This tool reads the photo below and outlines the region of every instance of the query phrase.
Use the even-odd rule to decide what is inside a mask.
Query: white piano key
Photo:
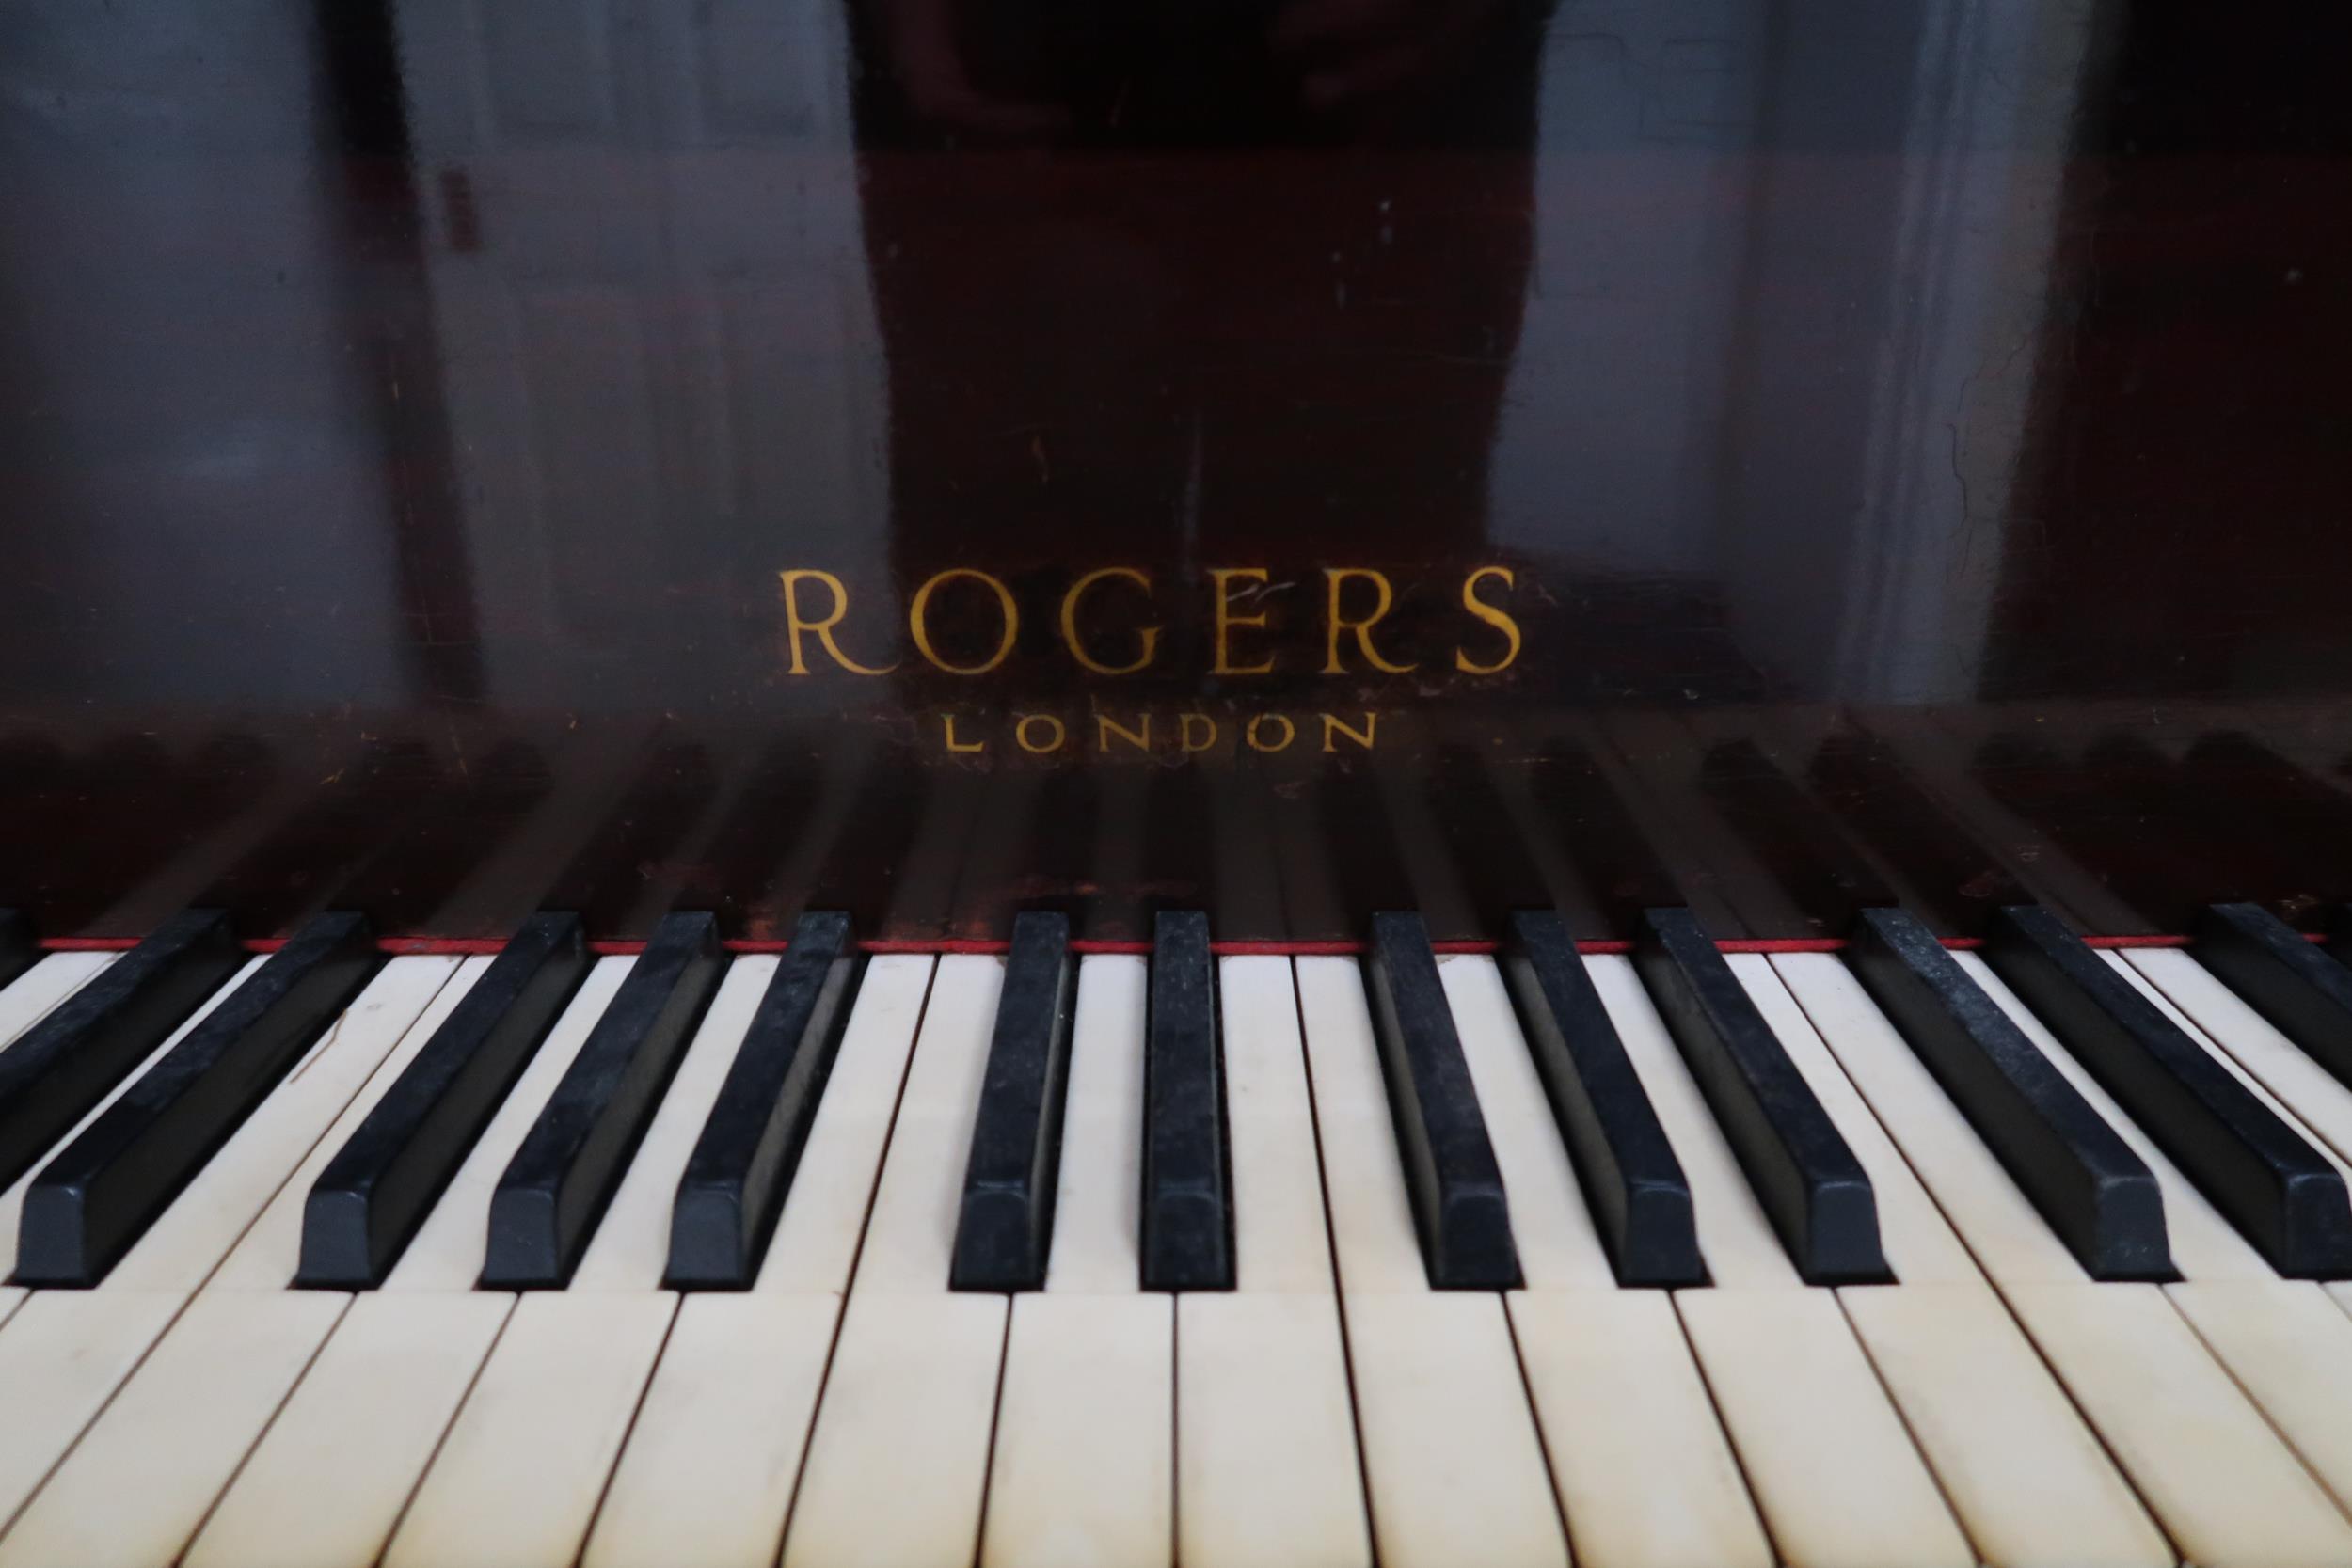
[[[358,1296],[198,1535],[185,1559],[186,1568],[372,1568],[389,1537],[514,1306],[514,1297],[499,1293],[371,1294]]]
[[[389,965],[359,1001],[376,1003],[361,1022],[358,1003],[222,1149],[96,1291],[39,1292],[0,1331],[0,1387],[8,1390],[8,1416],[0,1435],[0,1519],[15,1512],[150,1351],[167,1325],[356,1087],[396,1039],[410,1000],[420,1011],[431,994],[411,991],[412,968],[388,981]],[[148,1061],[166,1053],[264,959],[256,957],[191,1015]],[[11,1254],[27,1174],[0,1203],[0,1235]],[[447,960],[421,960],[426,968],[446,979]],[[115,1088],[118,1096],[135,1079],[135,1072]]]
[[[1293,961],[1279,957],[1236,956],[1218,959],[1237,1289],[1250,1292],[1299,1291],[1327,1297],[1334,1290],[1324,1199],[1325,1183],[1315,1144],[1315,1110],[1311,1103]]]
[[[2352,1091],[2271,1025],[2185,950],[2144,949],[2109,955],[2109,959],[2151,987],[2168,1006],[2185,1020],[2312,1134],[2313,1141],[2340,1161],[2352,1160]]]
[[[660,1289],[667,1261],[670,1220],[680,1179],[779,959],[772,956],[747,956],[732,960],[675,1071],[576,1270],[569,1289],[573,1291],[649,1291]]]
[[[1388,1565],[1569,1563],[1568,1550],[1502,1300],[1493,1293],[1422,1291],[1344,1295],[1347,1341],[1378,1558]]]
[[[1597,956],[1588,960],[1588,970],[1690,1183],[1701,1252],[1715,1286],[1727,1289],[1802,1288],[1796,1273],[1630,962],[1620,956]]]
[[[1884,1255],[1898,1281],[1906,1286],[1981,1285],[1983,1275],[1826,1047],[1812,1022],[1764,956],[1731,955],[1725,960],[1870,1179]]]
[[[1502,979],[1494,958],[1476,955],[1440,955],[1438,969],[1507,1196],[1512,1229],[1526,1286],[1531,1290],[1613,1289],[1615,1281],[1612,1268]]]
[[[1430,1287],[1409,1205],[1360,967],[1348,958],[1302,958],[1296,961],[1298,1003],[1313,1099],[1313,1132],[1318,1139],[1329,1210],[1330,1241],[1342,1288],[1350,1296],[1384,1291],[1426,1292]],[[1247,1214],[1246,1194],[1236,1197],[1237,1221]]]
[[[463,961],[373,1071],[209,1279],[205,1290],[280,1290],[289,1286],[298,1267],[304,1207],[318,1176],[495,959],[478,956]]]
[[[2352,1561],[2352,1527],[2201,1345],[2161,1290],[2153,1285],[2030,1286],[2008,1293],[2021,1322],[2137,1487],[2183,1556],[2203,1568]]]
[[[2155,1175],[2161,1192],[2173,1263],[2189,1279],[2273,1279],[2277,1274],[2256,1249],[2244,1239],[2121,1108],[2108,1094],[1976,954],[1963,952],[1953,955],[1960,964],[2124,1140]]]
[[[744,1295],[690,1294],[682,1305],[590,1540],[585,1560],[593,1568],[660,1560],[677,1564],[772,1563],[782,1537],[855,1259],[933,970],[929,957],[903,955],[873,958],[865,972],[783,1213],[753,1292]]]
[[[1988,1560],[1997,1562],[2144,1563],[2164,1561],[2169,1550],[2134,1496],[1996,1297],[1903,1156],[1893,1145],[1772,960],[1736,955],[1730,963],[1871,1176],[1887,1255],[1900,1285],[1839,1290],[1840,1304],[1956,1513]],[[1821,964],[1851,984],[1851,973],[1827,955],[1789,957],[1800,973]],[[1832,984],[1829,1027],[1838,1027],[1845,993]]]
[[[475,1143],[474,1147],[385,1280],[386,1291],[471,1291],[480,1277],[485,1257],[489,1201],[496,1182],[633,964],[631,957],[607,957],[595,964]]]
[[[760,1291],[741,1294],[696,1293],[686,1296],[595,1524],[583,1560],[584,1568],[768,1568],[776,1559],[839,1317],[840,1297]]]
[[[677,1299],[669,1293],[543,1292],[519,1300],[398,1527],[384,1559],[387,1568],[536,1568],[571,1561],[580,1551],[671,1323]]]
[[[755,1286],[756,1291],[790,1294],[836,1294],[847,1291],[907,1071],[909,1058],[932,980],[934,958],[917,955],[886,955],[869,959],[852,1002],[852,1009],[781,1215]]]
[[[1854,980],[1835,960],[1801,956],[1776,960],[1782,974],[1872,1107],[1993,1279],[2026,1333],[2174,1544],[2201,1564],[2297,1560],[2280,1550],[2305,1550],[2333,1539],[2326,1519],[2311,1507],[2320,1489],[2155,1286],[2090,1284]],[[2274,1502],[2284,1509],[2275,1528],[2260,1517]]]
[[[185,1291],[34,1291],[0,1332],[0,1522],[12,1517],[175,1318],[188,1298]]]
[[[2169,997],[2126,959],[2127,954],[2107,950],[2099,956],[2265,1106],[2309,1142],[2338,1172],[2352,1180],[2352,1165],[2332,1147],[2328,1138],[2220,1044],[2211,1031],[2180,1008]]]
[[[1788,1558],[1815,1568],[1960,1568],[1978,1560],[1879,1384],[1831,1292],[1825,1290],[1699,1290],[1676,1292],[1676,1303],[1768,1527]]]
[[[2066,1563],[2072,1568],[2170,1568],[2172,1550],[1997,1297],[1981,1285],[1843,1288],[1838,1300],[1983,1560],[1995,1564]]]
[[[965,955],[940,958],[893,1129],[863,1247],[858,1256],[852,1289],[859,1294],[946,1292],[962,1186],[1005,965],[1000,958]]]
[[[1148,966],[1141,956],[1096,955],[1081,959],[1074,1011],[1046,1290],[1102,1295],[1134,1293],[1139,1289],[1139,1213]],[[1012,1342],[1022,1340],[1017,1313]]]
[[[1509,1196],[1513,1229],[1530,1289],[1504,1297],[1518,1356],[1577,1560],[1588,1565],[1660,1568],[1702,1561],[1735,1568],[1771,1561],[1769,1546],[1666,1292],[1618,1290],[1497,969],[1488,958],[1441,958],[1439,966]],[[1596,1409],[1612,1412],[1607,1423],[1592,1420]]]
[[[23,1304],[29,1292],[22,1287],[0,1287],[0,1326],[4,1326],[6,1323]]]
[[[1372,1558],[1355,1424],[1336,1302],[1330,1295],[1272,1291],[1260,1293],[1185,1293],[1177,1301],[1177,1561],[1226,1568],[1366,1568]]]
[[[947,1292],[945,1289],[853,1293],[846,1309],[785,1543],[783,1568],[914,1568],[972,1562],[977,1544],[1007,1318],[1007,1296]],[[919,1046],[914,1072],[923,1071]]]
[[[976,1552],[1007,1323],[1006,1296],[952,1293],[946,1286],[963,1177],[1004,970],[1001,958],[951,955],[936,967],[815,1424],[784,1548],[787,1564],[963,1562]]]
[[[1504,1311],[1492,1293],[1439,1294],[1430,1290],[1409,1212],[1401,1159],[1388,1109],[1361,969],[1348,958],[1297,959],[1300,1005],[1347,1337],[1346,1351],[1356,1401],[1377,1555],[1388,1564],[1456,1562],[1470,1542],[1495,1561],[1566,1562],[1566,1545]],[[1555,1196],[1546,1218],[1555,1235],[1567,1226]]]
[[[251,1296],[206,1295],[192,1304],[0,1540],[0,1568],[143,1568],[175,1560],[342,1312],[350,1298],[337,1293],[291,1291]]]
[[[61,952],[47,955],[0,990],[0,1044],[9,1043],[121,957],[115,952]]]
[[[1014,1297],[988,1484],[981,1568],[1159,1568],[1169,1561],[1173,1536],[1174,1296],[1138,1293],[1089,1295],[1048,1291]]]
[[[2341,1505],[2352,1505],[2352,1423],[2344,1414],[2352,1408],[2352,1324],[2321,1286],[2273,1279],[2185,1281],[2167,1287],[2167,1293],[2227,1370]],[[2344,1164],[2324,1139],[2123,957],[2111,951],[2102,957],[2195,1041],[2342,1171]],[[2169,954],[2197,967],[2184,954]]]
[[[1990,1279],[1997,1286],[2088,1283],[2087,1275],[1845,964],[1831,954],[1776,956],[1772,962],[1836,1061]]]
[[[1579,1564],[1591,1568],[1772,1568],[1773,1554],[1666,1291],[1613,1290],[1515,1292],[1505,1296],[1525,1376],[1546,1440],[1546,1451]]]
[[[2166,1287],[2166,1294],[2342,1507],[2352,1510],[2352,1322],[2319,1286],[2305,1282],[2216,1281],[2180,1283]]]
[[[1138,1293],[1138,1218],[1147,966],[1139,957],[1100,956],[1084,958],[1080,970],[1046,1294],[1014,1297],[993,1450],[981,1561],[998,1568],[1063,1563],[1084,1567],[1168,1562],[1172,1540],[1174,1298]]]
[[[106,1277],[100,1289],[195,1289],[204,1283],[317,1146],[325,1133],[443,989],[456,969],[457,959],[433,957],[402,957],[389,961],[206,1164]]]
[[[254,955],[132,1071],[127,1074],[52,1147],[51,1154],[66,1147],[200,1022],[226,1000],[238,985],[266,959]],[[46,1154],[0,1195],[0,1268],[14,1270],[24,1192],[48,1159]]]

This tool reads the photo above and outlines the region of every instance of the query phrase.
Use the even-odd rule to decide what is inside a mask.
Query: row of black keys
[[[380,961],[363,918],[318,915],[42,1167],[26,1190],[15,1281],[42,1287],[95,1285],[359,990]],[[1998,911],[1984,956],[2274,1267],[2295,1277],[2352,1277],[2352,1203],[2330,1163],[2046,911],[2026,905]],[[1879,908],[1861,916],[1849,955],[1868,989],[2089,1274],[2105,1280],[2171,1277],[2161,1196],[2148,1167],[1915,918]],[[307,1201],[298,1284],[354,1289],[380,1284],[584,977],[591,958],[577,917],[546,913],[518,932],[324,1170]],[[687,912],[662,921],[495,1187],[483,1285],[519,1289],[561,1287],[580,1260],[726,964],[711,915]],[[1888,1280],[1868,1177],[1690,911],[1647,911],[1636,961],[1681,1052],[1801,1275],[1816,1284]],[[667,1282],[677,1288],[745,1288],[758,1270],[838,1046],[860,961],[846,915],[809,914],[797,927],[691,1157],[675,1206]],[[1581,960],[1554,915],[1515,916],[1503,965],[1531,1052],[1621,1282],[1655,1288],[1704,1282],[1688,1184]],[[1384,1075],[1429,1277],[1438,1288],[1505,1289],[1519,1279],[1505,1195],[1428,941],[1417,915],[1375,915],[1368,976]],[[950,1283],[960,1289],[1017,1291],[1042,1284],[1050,1241],[1075,970],[1064,916],[1029,912],[1016,920],[967,1170]],[[1142,1286],[1161,1290],[1231,1289],[1233,1245],[1216,986],[1205,915],[1159,916],[1149,994],[1141,1202]],[[223,913],[177,916],[0,1053],[0,1186],[14,1181],[233,973],[244,958]],[[2210,909],[2198,955],[2338,1077],[2352,1085],[2352,969],[2254,905]],[[21,970],[36,951],[23,924],[0,914],[0,971]]]

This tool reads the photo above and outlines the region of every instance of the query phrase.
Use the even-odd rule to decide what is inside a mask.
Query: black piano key
[[[1891,1278],[1882,1247],[1872,1189],[1867,1173],[1695,916],[1679,908],[1646,910],[1636,965],[1766,1212],[1804,1281],[1817,1285],[1882,1282]]]
[[[725,963],[712,913],[682,912],[664,916],[500,1180],[491,1198],[484,1289],[546,1289],[567,1283],[722,976]]]
[[[537,914],[521,927],[322,1171],[306,1200],[296,1284],[317,1288],[369,1289],[381,1284],[592,966],[580,920],[570,913]]]
[[[1562,918],[1550,912],[1522,911],[1514,915],[1502,970],[1534,1063],[1621,1286],[1664,1288],[1703,1284],[1707,1277],[1697,1241],[1690,1188],[1675,1153]]]
[[[2342,1175],[2317,1149],[2048,911],[2032,905],[2003,907],[1993,921],[1984,958],[2170,1158],[2281,1274],[2295,1277],[2341,1278],[2352,1274],[2352,1208]]]
[[[964,1180],[951,1264],[949,1287],[957,1291],[1014,1291],[1041,1289],[1047,1266],[1066,1087],[1075,964],[1069,952],[1069,919],[1058,912],[1026,911],[1016,916]]]
[[[1234,1288],[1232,1234],[1216,963],[1209,947],[1209,919],[1200,911],[1164,911],[1156,916],[1149,990],[1142,1150],[1141,1287],[1152,1291],[1216,1291]]]
[[[796,924],[786,953],[768,986],[687,1164],[674,1205],[665,1282],[669,1289],[749,1289],[784,1205],[850,1014],[849,999],[862,963],[847,913],[804,914]]]
[[[0,987],[4,987],[21,974],[41,957],[31,922],[19,911],[0,909]]]
[[[2352,1086],[2352,968],[2314,944],[2259,904],[2240,902],[2208,905],[2196,924],[2194,956],[2220,977],[2248,1004],[2341,1082]]]
[[[336,911],[310,918],[290,940],[35,1176],[24,1199],[15,1279],[23,1285],[81,1287],[95,1285],[345,1007],[377,966],[373,934],[363,915]]]
[[[13,1182],[237,969],[244,958],[225,911],[200,909],[177,915],[51,1011],[0,1053],[0,1188]]]
[[[1870,910],[1856,921],[1850,956],[1865,985],[2019,1186],[2094,1280],[2160,1280],[2173,1277],[2159,1187],[2144,1163],[1917,920],[1899,910]]]
[[[1405,1176],[1430,1284],[1437,1289],[1496,1290],[1516,1288],[1522,1279],[1509,1220],[1506,1196],[1423,922],[1417,913],[1390,911],[1375,914],[1369,971],[1371,1011]]]

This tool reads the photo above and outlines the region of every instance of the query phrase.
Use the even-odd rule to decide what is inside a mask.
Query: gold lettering
[[[1007,585],[988,573],[967,568],[951,568],[933,575],[918,588],[911,603],[909,612],[910,628],[921,657],[942,672],[961,675],[977,675],[990,673],[1004,663],[1015,645],[1019,624],[1018,605]],[[977,665],[953,665],[942,658],[934,649],[927,626],[927,610],[931,595],[942,584],[957,578],[971,578],[986,584],[997,596],[1005,622],[1002,639],[993,657]]]
[[[1231,568],[1210,570],[1215,590],[1214,651],[1213,673],[1223,675],[1269,673],[1276,668],[1271,655],[1261,664],[1235,666],[1231,659],[1230,633],[1235,627],[1263,627],[1269,616],[1263,611],[1255,615],[1236,615],[1232,612],[1230,583],[1236,578],[1264,584],[1269,577],[1264,568]]]
[[[1353,631],[1363,658],[1374,668],[1388,673],[1403,673],[1417,668],[1417,663],[1393,663],[1384,658],[1373,645],[1371,628],[1389,613],[1393,604],[1393,592],[1386,576],[1378,571],[1359,568],[1325,568],[1327,584],[1327,657],[1322,673],[1331,674],[1346,673],[1340,653],[1342,633]],[[1377,603],[1370,615],[1359,620],[1347,620],[1343,610],[1343,587],[1351,579],[1369,579],[1377,589]]]
[[[1180,716],[1180,743],[1185,754],[1207,751],[1216,743],[1217,726],[1211,715],[1196,712],[1185,712]],[[1195,723],[1205,727],[1205,734],[1199,740],[1195,740]]]
[[[1024,751],[1036,754],[1044,754],[1060,749],[1066,741],[1066,728],[1059,718],[1049,714],[1030,714],[1018,717],[1015,728],[1016,741]],[[1042,724],[1050,728],[1051,739],[1041,744],[1032,743],[1030,731],[1033,724]]]
[[[1295,740],[1295,725],[1287,716],[1278,713],[1262,713],[1252,718],[1246,728],[1245,738],[1252,749],[1263,752],[1279,752],[1286,748]],[[1278,743],[1267,745],[1260,740],[1260,729],[1269,720],[1281,724],[1282,737]]]
[[[1506,589],[1516,586],[1513,571],[1500,566],[1486,566],[1470,573],[1464,580],[1460,596],[1465,609],[1478,620],[1501,631],[1506,640],[1506,652],[1499,661],[1482,664],[1471,660],[1458,646],[1454,657],[1458,671],[1481,675],[1498,673],[1509,668],[1518,657],[1522,646],[1521,633],[1516,620],[1503,610],[1482,601],[1475,593],[1481,580],[1489,577],[1500,578]]]
[[[1107,752],[1113,736],[1129,744],[1138,751],[1149,752],[1152,723],[1151,716],[1148,712],[1141,717],[1139,731],[1130,730],[1106,715],[1099,712],[1095,715],[1098,728],[1098,751]]]
[[[1336,752],[1335,737],[1343,735],[1366,751],[1374,750],[1377,713],[1367,709],[1363,716],[1363,728],[1359,731],[1346,724],[1335,715],[1327,712],[1320,716],[1323,728],[1322,752],[1328,753]]]
[[[1082,647],[1077,627],[1077,614],[1080,598],[1089,587],[1104,579],[1117,578],[1131,581],[1144,589],[1148,600],[1152,586],[1150,575],[1135,568],[1110,567],[1089,572],[1073,583],[1063,597],[1060,613],[1060,626],[1063,639],[1074,659],[1085,669],[1097,673],[1115,676],[1135,673],[1148,667],[1153,659],[1161,628],[1157,624],[1138,629],[1139,650],[1137,657],[1128,664],[1114,666],[1098,661]]]
[[[781,572],[789,649],[789,673],[802,676],[809,673],[803,655],[802,639],[803,633],[813,633],[838,666],[853,673],[870,676],[887,674],[897,668],[897,663],[875,669],[858,664],[840,649],[833,630],[846,616],[849,597],[840,578],[827,571],[803,569],[787,569]],[[822,584],[832,594],[832,612],[819,620],[804,620],[798,602],[799,584],[805,579]]]
[[[954,714],[944,712],[941,716],[944,727],[946,749],[949,753],[977,753],[985,751],[985,739],[961,743],[957,739]]]

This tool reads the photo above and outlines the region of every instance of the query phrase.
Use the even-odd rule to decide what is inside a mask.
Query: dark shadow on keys
[[[1902,884],[1903,903],[1922,911],[1931,927],[1947,936],[1976,936],[1994,909],[2029,900],[2007,862],[1963,827],[1887,739],[1860,725],[1836,730],[1820,741],[1806,770],[1807,783],[1829,814],[1887,864]]]
[[[695,852],[673,908],[714,912],[724,937],[772,940],[787,931],[800,911],[804,890],[782,885],[778,877],[795,846],[810,831],[822,787],[822,772],[804,737],[790,735],[767,743],[712,832]]]
[[[361,858],[401,833],[443,788],[446,782],[439,761],[421,740],[368,740],[308,793],[297,807],[220,877],[199,901],[230,910],[245,931],[264,935],[277,931],[300,915],[320,909]]]
[[[1534,812],[1566,853],[1581,885],[1581,899],[1562,911],[1577,939],[1624,938],[1640,929],[1642,911],[1684,902],[1674,878],[1584,744],[1573,738],[1559,738],[1546,745],[1532,761],[1526,777]]]
[[[1705,755],[1700,773],[1703,791],[1812,928],[1823,936],[1841,933],[1858,909],[1895,903],[1894,893],[1876,865],[1851,842],[1820,803],[1750,738],[1719,743]]]
[[[1994,799],[2049,837],[2121,898],[2137,918],[2137,928],[2108,934],[2180,933],[2188,929],[2199,907],[2191,889],[2202,889],[2206,897],[2250,896],[2265,879],[2258,860],[2249,866],[2247,840],[2185,785],[2175,765],[2137,737],[2111,735],[2089,748],[2078,764],[2068,764],[2057,751],[2029,736],[2011,733],[1988,739],[1972,761],[1973,776]]]
[[[578,913],[592,939],[644,936],[661,899],[685,873],[670,862],[695,831],[718,789],[718,778],[706,747],[679,738],[660,738],[620,799],[574,853],[541,900],[541,907]]]
[[[417,932],[435,937],[478,937],[488,933],[468,928],[443,915],[455,893],[479,865],[510,841],[546,798],[553,783],[544,753],[532,744],[512,740],[465,764],[461,772],[438,775],[426,800],[393,829],[333,895],[332,907],[364,912],[380,932]]]
[[[128,736],[69,757],[53,745],[33,738],[0,753],[0,779],[9,780],[14,803],[0,829],[0,899],[24,909],[51,935],[141,936],[173,913],[184,896],[161,886],[173,867],[238,818],[274,782],[278,764],[271,749],[250,736],[230,732],[215,736],[180,753],[150,736]]]
[[[2328,921],[2327,906],[2352,894],[2352,793],[2300,767],[2241,731],[2202,736],[2183,754],[2183,785],[2194,799],[2228,804],[2207,809],[2227,810],[2244,834],[2255,841],[2280,879],[2264,893],[2277,913],[2306,929],[2316,929]]]

